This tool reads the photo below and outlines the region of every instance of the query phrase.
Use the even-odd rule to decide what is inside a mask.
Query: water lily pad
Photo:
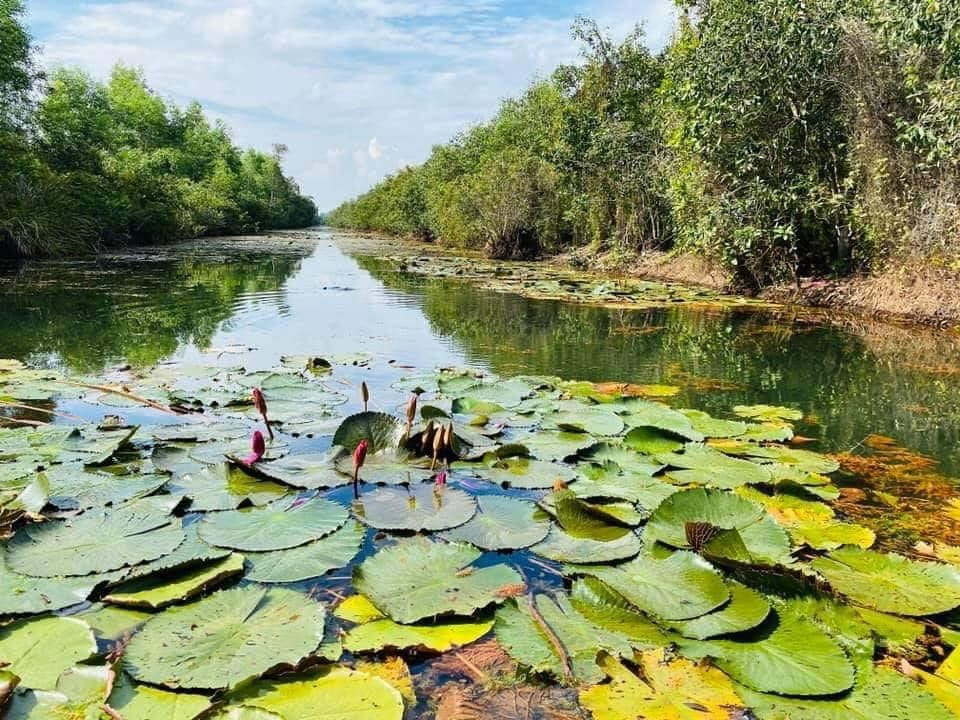
[[[216,548],[203,541],[198,534],[198,523],[191,523],[183,528],[185,537],[184,542],[169,554],[152,561],[132,566],[110,574],[107,578],[108,585],[114,587],[124,582],[157,574],[185,570],[224,559],[231,554],[231,550],[224,548]]]
[[[666,620],[682,620],[696,618],[718,608],[730,599],[730,590],[710,564],[695,554],[687,552],[676,552],[663,559],[644,554],[619,566],[578,565],[566,567],[569,574],[594,576],[620,594],[635,607],[655,617]]]
[[[688,638],[703,639],[750,630],[760,625],[769,615],[770,605],[763,596],[751,589],[737,583],[730,583],[730,601],[719,609],[691,620],[670,623],[669,626]]]
[[[849,546],[831,552],[828,556],[815,559],[811,566],[829,582],[834,589],[856,603],[879,611],[910,616],[924,616],[948,611],[960,606],[960,569],[954,566],[931,562],[915,561],[899,555],[882,553]]]
[[[118,641],[126,635],[131,635],[152,616],[148,613],[119,607],[96,604],[87,610],[74,616],[88,624],[93,630],[98,639],[113,641]]]
[[[100,581],[98,577],[40,578],[27,576],[11,571],[0,555],[0,615],[34,614],[62,609],[84,601]]]
[[[633,557],[640,552],[642,545],[640,540],[634,533],[630,532],[612,541],[575,537],[567,533],[561,527],[553,526],[544,541],[532,546],[529,550],[541,556],[558,562],[579,563],[593,563],[612,562]]]
[[[789,466],[794,470],[806,474],[819,474],[826,475],[837,471],[840,466],[839,462],[831,457],[806,450],[775,445],[765,445],[763,446],[755,446],[748,454],[752,457]]]
[[[415,457],[406,451],[393,448],[366,455],[366,460],[359,474],[359,478],[363,483],[394,485],[419,483],[429,479],[435,474],[435,470],[431,469],[429,459]],[[348,483],[353,476],[353,458],[348,454],[337,458],[336,466]]]
[[[599,627],[625,637],[635,649],[648,649],[667,646],[673,643],[670,635],[657,625],[645,615],[637,611],[619,594],[594,577],[583,577],[574,581],[570,599],[573,606],[583,616]]]
[[[759,404],[757,405],[738,405],[733,408],[734,414],[748,419],[771,422],[780,421],[798,421],[802,419],[803,415],[802,411],[788,407]]]
[[[76,718],[96,717],[90,711],[97,712],[108,696],[114,677],[114,670],[109,666],[88,666],[82,665],[67,669],[57,680],[55,690],[36,690],[15,694],[6,715],[6,720],[72,720]]]
[[[704,655],[712,657],[717,666],[743,685],[758,691],[800,696],[826,696],[844,692],[853,686],[855,675],[853,666],[839,645],[813,623],[792,613],[780,617],[778,623],[772,631],[766,631],[759,637],[747,640],[715,640],[694,644],[684,644],[680,647],[685,654]]]
[[[256,479],[229,464],[222,462],[195,473],[187,473],[168,483],[167,487],[169,491],[184,494],[190,499],[190,510],[206,512],[224,510],[233,510],[244,504],[251,504],[257,506],[266,505],[291,491],[286,485]]]
[[[497,611],[496,636],[499,643],[517,662],[537,672],[548,672],[561,680],[588,683],[598,682],[604,676],[595,661],[601,650],[628,657],[632,652],[629,643],[620,635],[606,631],[594,625],[576,611],[564,594],[553,596],[542,594],[536,597],[532,606],[527,598],[519,598],[506,604]]]
[[[346,451],[335,445],[326,452],[300,455],[289,455],[277,460],[259,464],[255,467],[259,473],[276,481],[293,487],[309,489],[332,488],[348,484],[351,480],[336,468],[335,460]]]
[[[404,712],[404,703],[400,692],[383,679],[374,675],[341,667],[324,668],[315,675],[302,680],[283,681],[258,681],[236,697],[235,701],[272,712],[287,720],[401,720]]]
[[[707,438],[729,438],[743,435],[748,430],[748,425],[741,421],[734,421],[715,418],[704,412],[696,410],[685,409],[680,411],[690,420],[693,428]]]
[[[724,550],[724,545],[714,543],[713,536],[719,539],[721,530],[736,530],[748,554],[747,562],[773,564],[789,561],[790,545],[786,532],[768,515],[762,506],[728,492],[703,488],[695,488],[676,493],[665,499],[651,515],[644,533],[645,543],[661,542],[672,547],[685,549],[693,547],[698,538],[691,536],[691,527],[703,529],[702,545],[694,548],[707,554],[741,561],[740,557],[730,557]]]
[[[333,615],[338,618],[352,623],[359,624],[368,623],[385,617],[383,614],[369,599],[362,595],[356,594],[348,597],[341,601],[334,610]]]
[[[631,429],[624,438],[624,445],[640,453],[652,456],[657,454],[674,452],[683,448],[684,442],[681,436],[651,426],[639,426]]]
[[[665,467],[658,463],[651,457],[624,445],[603,442],[595,444],[581,451],[578,456],[590,462],[602,465],[611,462],[618,466],[620,470],[632,474],[653,476]]]
[[[413,624],[403,625],[386,618],[382,618],[359,625],[349,631],[344,639],[344,647],[351,652],[380,652],[386,649],[404,650],[410,648],[421,648],[438,652],[442,652],[474,642],[489,632],[493,626],[493,621],[477,622],[470,620],[449,620],[434,624]]]
[[[407,489],[383,487],[363,495],[354,505],[355,516],[365,524],[379,529],[419,531],[423,530],[438,531],[463,525],[473,517],[477,510],[477,505],[473,497],[464,491],[450,487],[437,487],[426,485],[416,485]]]
[[[203,593],[233,578],[239,577],[243,573],[244,559],[242,555],[234,554],[228,557],[172,577],[154,575],[120,584],[104,597],[104,601],[121,606],[151,610],[158,610],[174,603],[186,601]]]
[[[469,398],[471,401],[493,403],[505,408],[512,408],[518,406],[532,392],[532,388],[522,380],[515,378],[507,380],[496,380],[490,379],[486,382],[479,383],[475,381],[471,383],[464,382],[467,378],[441,378],[438,382],[439,389],[443,394],[460,398]]]
[[[82,510],[109,505],[115,505],[156,492],[170,479],[163,475],[120,475],[88,470],[81,464],[75,463],[51,467],[44,474],[49,482],[49,503],[61,510]]]
[[[683,658],[669,658],[666,651],[659,649],[641,653],[636,660],[643,678],[639,677],[610,655],[600,656],[599,665],[611,682],[582,689],[579,697],[582,705],[590,711],[595,720],[634,720],[641,718],[681,719],[698,717],[718,719],[732,717],[738,708],[743,712],[742,703],[728,677],[715,668],[695,664]]]
[[[561,461],[574,456],[588,447],[596,443],[596,439],[589,434],[569,432],[539,431],[535,433],[520,433],[515,440],[526,447],[530,455],[542,461],[550,462]]]
[[[575,403],[578,407],[547,414],[543,417],[542,428],[577,433],[588,433],[592,435],[607,436],[619,435],[624,429],[624,421],[611,410],[601,407],[591,407]]]
[[[324,498],[315,498],[303,501],[295,498],[279,500],[263,507],[245,508],[208,514],[201,520],[198,531],[201,538],[212,545],[246,551],[259,552],[285,549],[302,545],[330,534],[343,525],[348,519],[347,510],[340,505]]]
[[[214,689],[231,687],[284,663],[294,665],[318,648],[323,640],[325,612],[321,604],[300,593],[285,589],[248,586],[218,592],[196,603],[168,609],[151,619],[132,639],[125,654],[126,668],[135,680],[173,688],[199,688]]]
[[[542,541],[546,536],[550,528],[550,523],[537,517],[537,506],[532,502],[495,495],[477,496],[478,509],[472,520],[443,534],[448,539],[468,542],[484,550],[510,550],[528,547]]]
[[[107,704],[125,720],[192,720],[212,706],[210,698],[204,695],[180,692],[176,693],[149,686],[134,683],[122,672],[115,683]]]
[[[359,551],[366,532],[362,526],[353,521],[349,521],[339,529],[322,539],[293,548],[263,553],[246,553],[246,559],[251,566],[245,577],[250,580],[265,583],[280,583],[295,582],[321,576],[332,570],[343,567],[348,564]]]
[[[576,538],[596,540],[610,542],[618,539],[631,532],[629,528],[622,525],[612,524],[610,515],[597,511],[595,506],[580,500],[571,490],[565,489],[553,493],[545,499],[542,505],[552,511],[562,529],[568,534]]]
[[[518,489],[545,489],[552,488],[558,480],[569,484],[578,478],[577,473],[572,467],[563,464],[530,459],[525,457],[512,457],[497,462],[492,465],[471,467],[471,472],[487,481]]]
[[[695,442],[702,442],[706,437],[694,428],[691,420],[682,413],[663,404],[637,398],[625,399],[613,405],[622,411],[622,417],[628,428],[649,428],[653,428]]]
[[[404,431],[404,427],[398,419],[393,416],[376,412],[364,412],[347,417],[339,427],[334,435],[332,445],[343,447],[348,452],[352,452],[360,441],[366,439],[369,444],[368,452],[372,454],[381,450],[398,447]]]
[[[706,446],[695,444],[687,444],[682,453],[663,453],[656,455],[657,461],[676,469],[668,469],[668,477],[673,481],[680,484],[697,484],[729,489],[748,484],[770,483],[771,478],[770,473],[760,465],[744,460],[730,457]]]
[[[467,615],[482,607],[503,601],[510,591],[522,585],[522,578],[514,569],[502,564],[479,568],[469,567],[482,554],[467,544],[455,543],[440,543],[421,538],[401,540],[396,546],[381,550],[354,569],[353,582],[355,589],[369,598],[378,609],[397,622],[408,624],[425,618],[450,614]]]
[[[61,674],[75,664],[92,656],[97,649],[93,633],[87,624],[78,619],[65,617],[48,617],[39,619],[21,621],[0,628],[0,658],[4,664],[4,668],[20,678],[20,687],[43,690],[54,689]]]
[[[586,499],[607,498],[626,500],[647,510],[655,509],[663,500],[679,490],[677,486],[664,482],[660,479],[636,473],[622,473],[614,463],[607,462],[604,466],[594,466],[580,470],[582,477],[570,487],[577,497]]]
[[[108,571],[158,558],[175,550],[186,539],[179,520],[156,510],[140,501],[111,510],[90,510],[75,518],[28,526],[19,531],[6,547],[6,563],[11,570],[36,577],[79,576]]]

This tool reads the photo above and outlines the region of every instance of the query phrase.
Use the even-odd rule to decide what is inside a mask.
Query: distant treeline
[[[285,147],[278,145],[271,154],[237,148],[222,122],[210,123],[197,102],[181,109],[152,91],[139,71],[118,64],[105,84],[77,69],[63,68],[46,75],[37,70],[31,40],[23,25],[23,6],[20,0],[0,0],[0,255],[57,255],[87,252],[110,244],[159,242],[190,236],[239,233],[310,225],[316,219],[316,207],[283,172],[281,162]]]
[[[469,247],[483,247],[493,257],[521,257],[587,246],[615,250],[679,249],[721,260],[741,285],[755,287],[808,275],[872,270],[906,258],[960,267],[960,0],[696,0],[680,3],[679,21],[670,44],[658,55],[648,51],[640,28],[622,42],[611,41],[593,22],[579,20],[573,30],[585,49],[583,63],[558,68],[549,79],[536,82],[521,98],[505,101],[494,119],[436,147],[424,165],[405,169],[329,214],[327,221],[338,226],[411,235]]]

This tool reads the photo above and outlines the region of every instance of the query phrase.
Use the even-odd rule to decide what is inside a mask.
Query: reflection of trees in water
[[[99,262],[66,263],[40,262],[26,265],[15,274],[0,276],[0,323],[4,340],[0,355],[64,363],[72,372],[97,372],[108,362],[124,358],[135,364],[150,364],[172,354],[185,344],[208,345],[219,326],[233,314],[235,301],[240,295],[280,290],[287,279],[299,269],[303,255],[287,254],[246,253],[224,256],[166,257],[159,259],[108,258]]]
[[[834,327],[799,325],[774,321],[767,314],[733,309],[706,311],[676,308],[648,311],[624,311],[525,298],[481,290],[464,282],[403,276],[381,261],[363,258],[360,265],[388,286],[421,296],[423,311],[437,332],[454,339],[472,361],[485,364],[502,374],[535,373],[598,381],[657,382],[687,385],[675,402],[722,415],[738,403],[799,404],[817,423],[801,431],[824,439],[821,449],[850,449],[871,432],[893,436],[908,446],[941,458],[949,472],[960,475],[960,377],[931,372],[917,363],[918,350],[933,338],[921,331],[900,330],[882,343],[875,335],[850,333]],[[930,364],[960,366],[960,349],[946,357],[947,344],[940,343],[943,349]],[[737,389],[716,390],[717,384]],[[918,352],[921,358],[934,348]]]

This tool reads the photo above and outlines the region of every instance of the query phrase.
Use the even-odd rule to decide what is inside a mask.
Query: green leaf
[[[594,563],[611,562],[627,559],[638,554],[642,546],[640,539],[632,531],[612,541],[574,537],[558,526],[554,526],[550,530],[545,540],[531,547],[531,551],[541,556],[558,562],[581,563]]]
[[[174,688],[218,689],[232,687],[282,664],[295,665],[316,650],[324,639],[324,606],[301,593],[285,589],[248,586],[218,592],[196,603],[168,609],[151,619],[132,639],[125,654],[126,668],[133,678],[142,682]]]
[[[98,650],[92,630],[87,624],[78,619],[65,617],[47,617],[38,619],[16,622],[0,629],[0,657],[5,669],[20,677],[20,687],[34,689],[47,690],[56,688],[58,677],[73,665],[90,657]]]
[[[682,454],[674,453],[663,453],[656,456],[657,461],[676,469],[668,470],[667,475],[673,481],[679,484],[697,484],[729,489],[748,484],[758,484],[769,483],[771,479],[769,471],[759,465],[748,461],[730,457],[706,446],[694,444],[687,444]]]
[[[960,606],[960,569],[952,565],[917,561],[898,555],[881,553],[850,546],[846,546],[813,561],[812,567],[829,582],[834,589],[856,603],[879,611],[910,616],[924,616],[948,611]]]
[[[6,560],[9,568],[19,573],[38,577],[77,576],[117,569],[122,567],[156,559],[175,550],[186,539],[179,520],[139,501],[113,510],[95,509],[71,519],[28,526],[20,530],[6,546]]]
[[[704,524],[717,529],[737,531],[749,556],[748,562],[772,565],[790,561],[790,543],[786,533],[766,512],[762,506],[731,493],[720,490],[695,488],[673,494],[662,502],[652,514],[644,532],[644,541],[649,545],[660,542],[675,548],[687,549],[692,547],[686,530],[690,524]],[[704,552],[721,557],[728,557],[719,545],[714,546],[707,542]]]
[[[599,627],[626,638],[634,648],[647,649],[670,645],[673,641],[668,634],[646,616],[632,608],[623,596],[611,589],[598,579],[591,577],[583,577],[574,581],[570,599],[572,605],[583,616]]]
[[[624,438],[624,445],[640,453],[650,456],[666,453],[670,453],[683,449],[684,441],[677,435],[654,427],[640,426],[631,429]]]
[[[100,708],[109,694],[114,674],[111,666],[76,666],[65,671],[57,680],[55,690],[51,691],[36,690],[29,692],[15,695],[8,711],[4,717],[8,720],[75,720],[99,717]]]
[[[541,541],[546,537],[551,523],[538,519],[537,506],[531,502],[498,495],[476,496],[478,509],[473,518],[465,524],[444,533],[444,537],[451,540],[468,542],[483,550],[510,550],[528,547]]]
[[[743,435],[748,430],[748,426],[745,422],[727,420],[715,418],[704,412],[696,410],[685,409],[680,411],[690,420],[694,429],[708,438],[729,438]]]
[[[233,702],[256,707],[272,712],[286,720],[392,720],[401,720],[404,713],[404,703],[400,693],[383,679],[370,674],[340,667],[324,668],[315,675],[302,680],[286,681],[259,681],[233,698]]]
[[[531,456],[545,462],[559,462],[576,455],[597,442],[590,434],[578,433],[546,431],[539,431],[535,433],[520,433],[514,440],[525,446]],[[513,485],[517,487],[525,487],[518,485]]]
[[[348,519],[347,510],[335,502],[322,498],[315,498],[305,501],[294,499],[281,499],[263,507],[254,507],[206,514],[200,522],[198,532],[201,538],[210,544],[245,551],[258,552],[284,549],[302,545],[330,534],[343,525]]]
[[[43,473],[49,482],[49,504],[63,510],[82,510],[109,505],[117,505],[130,500],[146,496],[160,489],[170,479],[164,475],[121,475],[92,471],[77,463],[52,467]]]
[[[84,601],[100,581],[98,577],[48,578],[35,578],[15,573],[7,567],[2,555],[0,555],[0,615],[34,614],[62,609]]]
[[[562,529],[572,537],[610,542],[623,537],[632,531],[628,527],[607,523],[608,517],[596,511],[594,506],[579,500],[571,490],[559,490],[548,496],[550,503],[544,502],[545,507],[552,507],[555,512],[556,518]]]
[[[175,693],[144,685],[134,684],[124,673],[120,673],[111,693],[107,704],[125,720],[192,720],[211,707],[211,700],[207,696],[188,693]]]
[[[104,597],[104,601],[121,606],[151,610],[158,610],[172,604],[188,600],[243,574],[244,560],[242,555],[234,554],[207,566],[202,566],[173,577],[159,575],[138,579],[121,584]]]
[[[403,450],[392,448],[368,455],[359,475],[360,481],[369,484],[385,484],[389,485],[416,484],[429,479],[434,475],[435,471],[431,469],[429,459],[416,457]],[[337,459],[336,467],[350,483],[353,473],[353,461],[351,455],[343,455]]]
[[[256,464],[257,472],[276,481],[296,488],[315,489],[324,489],[347,485],[351,480],[349,476],[345,475],[337,469],[336,460],[346,452],[340,446],[334,446],[326,452],[300,455],[289,455],[277,460]]]
[[[345,525],[330,535],[319,540],[296,547],[272,552],[245,554],[251,569],[245,574],[246,579],[264,583],[283,583],[296,582],[322,576],[332,570],[343,567],[349,563],[360,550],[366,531],[359,523],[348,521]]]
[[[567,484],[577,479],[577,472],[569,466],[559,463],[536,460],[524,457],[513,457],[499,461],[489,467],[477,466],[470,466],[470,472],[487,481],[516,489],[544,489],[553,488],[558,479]]]
[[[798,421],[802,419],[803,415],[802,411],[792,408],[759,404],[757,405],[738,405],[733,408],[733,412],[738,416],[754,420],[773,422],[785,420],[790,421]]]
[[[399,446],[405,428],[398,419],[390,415],[376,412],[364,412],[347,417],[336,431],[331,445],[343,447],[347,452],[352,453],[361,440],[365,439],[369,442],[368,453],[372,454],[387,449],[393,449]]]
[[[570,566],[565,570],[568,574],[593,576],[620,594],[635,607],[655,617],[666,620],[684,620],[698,617],[719,607],[729,600],[730,592],[720,576],[708,562],[690,552],[676,552],[662,560],[649,555],[643,555],[616,567],[589,565]]]
[[[356,517],[366,525],[379,529],[421,531],[439,531],[463,525],[477,513],[477,504],[472,496],[462,490],[444,486],[416,485],[409,488],[382,487],[364,495],[353,504]]]
[[[592,467],[582,470],[583,477],[571,485],[571,489],[578,498],[611,498],[625,500],[638,505],[647,510],[653,510],[667,497],[678,491],[676,486],[666,483],[659,479],[640,474],[620,472],[616,465],[608,461],[605,465]]]
[[[189,509],[193,511],[205,511],[234,510],[244,503],[260,506],[276,500],[290,492],[290,486],[256,479],[224,461],[195,473],[187,473],[168,483],[168,491],[186,495],[191,501]]]
[[[573,402],[574,407],[570,409],[545,415],[541,427],[547,430],[559,430],[565,432],[586,433],[603,436],[616,436],[624,431],[624,421],[611,410],[603,407],[592,407]]]
[[[730,601],[719,609],[691,620],[669,623],[669,626],[687,637],[701,640],[750,630],[760,625],[769,616],[770,606],[764,597],[755,591],[732,581],[729,585],[730,591]]]
[[[590,462],[602,465],[609,462],[613,463],[621,470],[632,475],[643,475],[652,476],[663,469],[663,465],[655,462],[653,458],[648,455],[642,454],[624,445],[601,442],[592,445],[579,452],[579,457]]]
[[[402,625],[389,619],[378,619],[357,626],[349,631],[344,639],[344,647],[351,652],[380,652],[386,649],[404,650],[410,648],[421,648],[438,652],[442,652],[474,642],[489,632],[493,625],[493,621],[477,622],[470,620],[450,620],[434,624],[422,624]]]
[[[451,614],[468,615],[485,606],[502,602],[508,591],[522,584],[522,578],[514,569],[502,564],[479,568],[468,567],[482,554],[470,546],[458,543],[440,543],[421,538],[404,539],[392,547],[382,549],[354,569],[353,584],[356,590],[365,595],[383,612],[397,622],[408,624],[429,617]]]

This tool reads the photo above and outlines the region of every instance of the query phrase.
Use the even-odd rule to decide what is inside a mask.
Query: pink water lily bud
[[[251,454],[246,457],[243,461],[244,464],[250,466],[262,460],[266,449],[264,436],[259,430],[255,430],[252,436],[252,441]]]
[[[359,498],[359,472],[364,463],[369,445],[367,439],[362,439],[356,447],[353,453],[353,463],[354,469],[353,482],[354,498]]]
[[[437,474],[435,480],[436,486],[445,486],[447,482],[448,477],[446,469],[441,469]]]
[[[271,440],[273,440],[274,435],[268,419],[268,413],[266,400],[261,388],[254,388],[252,391],[254,405],[263,420]]]

